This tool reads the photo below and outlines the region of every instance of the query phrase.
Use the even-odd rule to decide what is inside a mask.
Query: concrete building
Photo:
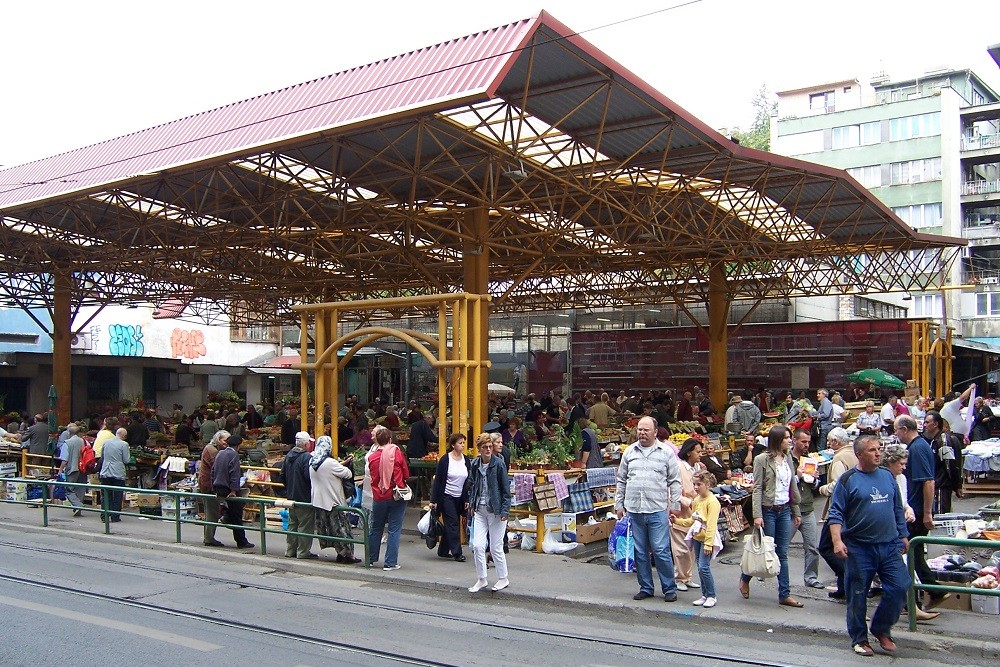
[[[972,70],[940,70],[907,80],[892,80],[883,74],[866,81],[852,79],[819,84],[778,93],[778,113],[772,120],[772,151],[846,170],[917,231],[963,237],[971,241],[960,262],[955,264],[946,282],[953,289],[905,295],[867,295],[863,297],[829,297],[795,305],[796,320],[832,320],[859,317],[925,317],[948,322],[964,340],[1000,344],[1000,207],[1000,97]]]

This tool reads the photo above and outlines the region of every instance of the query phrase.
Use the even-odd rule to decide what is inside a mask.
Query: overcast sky
[[[944,67],[973,69],[1000,91],[1000,72],[984,49],[1000,40],[995,24],[964,3],[921,0],[841,0],[837,2],[789,0],[698,0],[680,7],[684,0],[608,3],[585,0],[479,2],[443,0],[399,2],[395,0],[343,1],[174,0],[170,2],[64,1],[4,3],[0,111],[0,165],[11,166],[76,148],[263,93],[530,16],[544,9],[714,128],[749,125],[752,117],[750,101],[763,83],[772,91],[855,77],[866,78],[881,69],[897,79]]]

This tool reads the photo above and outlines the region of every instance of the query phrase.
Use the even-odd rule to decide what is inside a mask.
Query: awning
[[[992,337],[984,338],[956,338],[952,340],[953,347],[960,347],[973,350],[1000,355],[1000,338]]]
[[[247,369],[250,373],[260,375],[300,375],[300,371],[295,369],[279,367],[255,367]]]

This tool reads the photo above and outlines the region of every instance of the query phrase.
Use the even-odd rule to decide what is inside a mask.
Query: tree
[[[754,119],[749,129],[745,131],[736,126],[732,130],[731,135],[740,145],[762,150],[769,151],[770,147],[770,118],[777,113],[777,102],[764,83],[758,91],[753,100],[752,105],[755,111]]]

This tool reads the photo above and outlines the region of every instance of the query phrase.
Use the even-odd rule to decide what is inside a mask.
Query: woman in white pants
[[[473,460],[470,481],[469,506],[473,516],[472,546],[478,579],[469,591],[474,593],[488,586],[486,555],[487,534],[489,535],[490,549],[497,570],[498,580],[491,590],[498,591],[509,586],[507,566],[503,546],[503,537],[507,522],[511,499],[509,480],[506,466],[501,456],[494,452],[490,434],[482,433],[476,439],[479,457]]]

